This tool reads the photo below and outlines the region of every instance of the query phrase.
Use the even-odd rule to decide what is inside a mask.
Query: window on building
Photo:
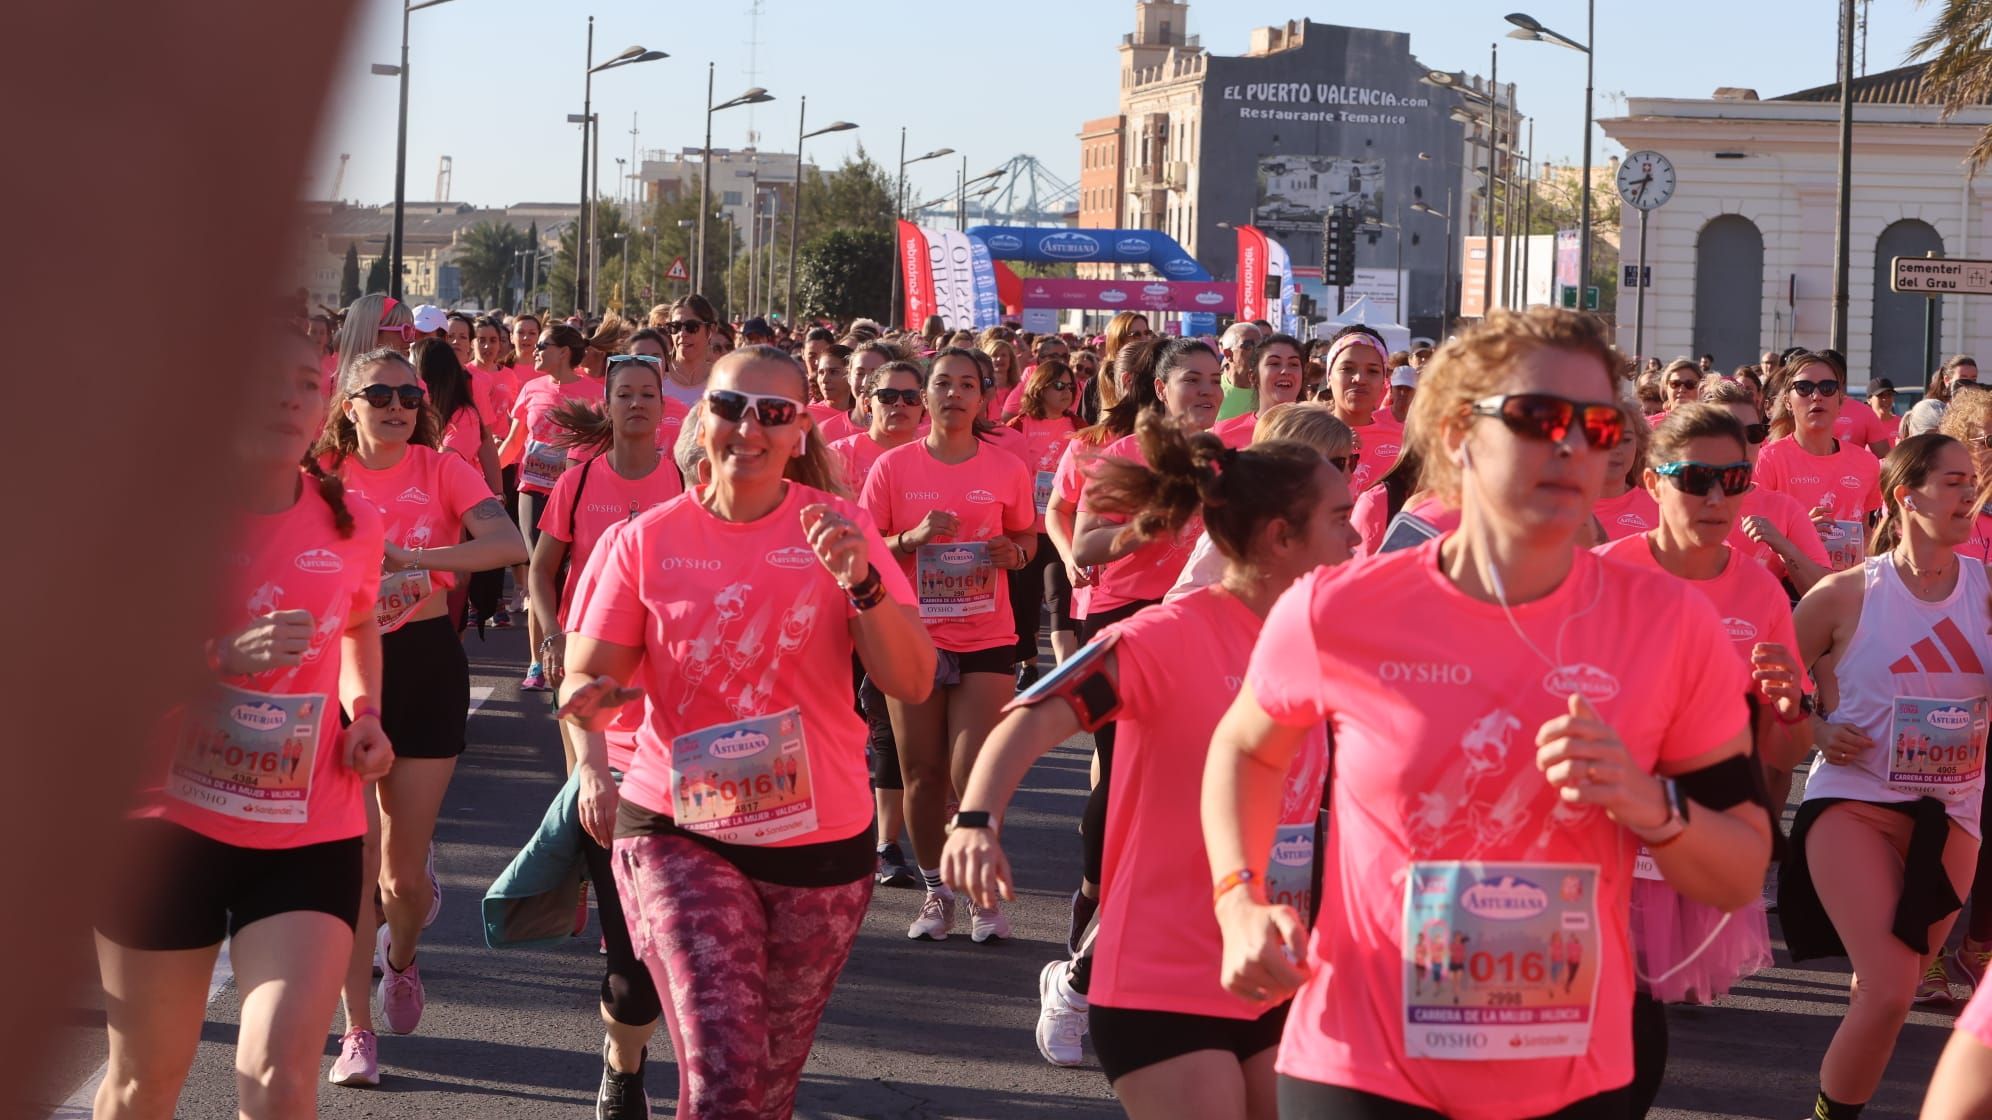
[[[722,205],[730,207],[739,206],[743,204],[743,196],[742,192],[736,191],[725,191],[722,195]]]

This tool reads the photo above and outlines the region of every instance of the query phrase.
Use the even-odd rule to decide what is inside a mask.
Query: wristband
[[[985,811],[957,811],[953,818],[948,825],[948,831],[952,832],[959,829],[987,829],[991,827],[991,815]]]
[[[1814,694],[1809,693],[1801,694],[1799,715],[1793,719],[1785,719],[1781,713],[1777,716],[1781,723],[1787,726],[1793,726],[1804,722],[1819,711]]]
[[[382,716],[380,710],[376,705],[369,704],[364,706],[358,711],[352,714],[353,721],[363,718],[372,717],[378,722]]]
[[[1236,887],[1258,881],[1259,875],[1251,869],[1247,868],[1233,871],[1220,880],[1213,890],[1213,903],[1217,902],[1226,894]]]
[[[854,609],[860,612],[868,611],[882,604],[888,597],[881,578],[875,567],[868,566],[865,577],[845,590]]]

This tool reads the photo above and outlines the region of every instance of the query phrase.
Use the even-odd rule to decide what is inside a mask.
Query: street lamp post
[[[398,77],[398,107],[392,243],[389,247],[389,297],[399,300],[402,294],[402,279],[407,131],[409,86],[409,50],[410,16],[413,11],[436,6],[450,0],[423,0],[417,4],[404,1],[399,65],[374,64],[370,69],[373,75]]]
[[[979,183],[999,178],[1006,172],[1001,167],[971,178],[967,176],[967,157],[963,156],[960,176],[957,189],[957,230],[965,230],[966,215],[967,187]]]
[[[900,321],[900,275],[903,265],[898,250],[897,220],[903,219],[905,210],[906,168],[913,164],[954,154],[953,148],[940,148],[910,159],[906,155],[906,129],[902,126],[900,139],[898,171],[895,194],[895,223],[892,239],[894,254],[889,311],[892,321],[896,323]]]
[[[1586,81],[1584,103],[1584,138],[1580,188],[1581,192],[1578,296],[1577,307],[1583,308],[1591,277],[1592,223],[1591,174],[1592,170],[1595,20],[1595,0],[1587,0],[1587,19],[1586,40],[1581,43],[1544,27],[1540,22],[1525,14],[1512,13],[1505,20],[1516,27],[1507,36],[1519,40],[1548,42],[1583,53],[1586,58]]]
[[[713,103],[714,64],[709,62],[705,139],[702,151],[700,216],[695,256],[695,271],[690,282],[690,290],[696,290],[703,283],[705,274],[708,215],[711,211],[710,194],[710,165],[712,145],[712,117],[714,113],[738,106],[764,103],[775,100],[763,87],[754,87],[735,97],[717,105]],[[727,220],[732,221],[730,212]]]
[[[806,97],[802,97],[799,106],[795,180],[793,189],[791,225],[788,249],[788,278],[784,314],[793,332],[795,322],[794,315],[796,259],[798,233],[802,211],[801,201],[804,175],[803,145],[807,139],[824,134],[855,129],[858,125],[841,120],[814,131],[806,131]]]
[[[1435,210],[1422,200],[1413,202],[1410,208],[1416,212],[1443,219],[1445,223],[1446,256],[1443,276],[1444,286],[1442,296],[1441,335],[1448,333],[1451,319],[1453,282],[1452,272],[1453,262],[1453,228],[1452,224],[1453,196],[1452,188],[1448,185],[1446,210],[1442,211]]]
[[[586,55],[584,70],[584,111],[580,116],[569,115],[568,121],[581,124],[583,139],[581,158],[581,206],[577,215],[576,236],[576,309],[585,311],[593,294],[593,273],[596,263],[593,191],[598,189],[599,152],[595,137],[597,121],[592,109],[592,78],[597,73],[623,66],[669,58],[665,52],[647,50],[639,45],[631,46],[598,66],[593,61],[594,18],[589,16]],[[591,165],[591,152],[595,158]]]

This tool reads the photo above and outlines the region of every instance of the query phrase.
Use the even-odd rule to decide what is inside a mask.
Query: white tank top
[[[1920,601],[1901,580],[1890,555],[1865,559],[1863,607],[1854,636],[1836,666],[1839,704],[1830,721],[1856,726],[1869,736],[1875,746],[1845,766],[1816,761],[1808,778],[1804,799],[1842,798],[1885,803],[1908,802],[1928,795],[1944,803],[1951,818],[1973,836],[1979,836],[1988,707],[1992,707],[1992,638],[1985,566],[1963,557],[1955,590],[1941,602]]]

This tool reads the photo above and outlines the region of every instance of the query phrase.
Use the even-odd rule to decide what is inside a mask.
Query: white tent
[[[1320,339],[1328,338],[1346,326],[1354,324],[1365,325],[1378,332],[1392,351],[1410,349],[1411,334],[1406,326],[1385,320],[1381,310],[1373,307],[1366,297],[1360,297],[1338,315],[1314,326],[1313,337]]]

